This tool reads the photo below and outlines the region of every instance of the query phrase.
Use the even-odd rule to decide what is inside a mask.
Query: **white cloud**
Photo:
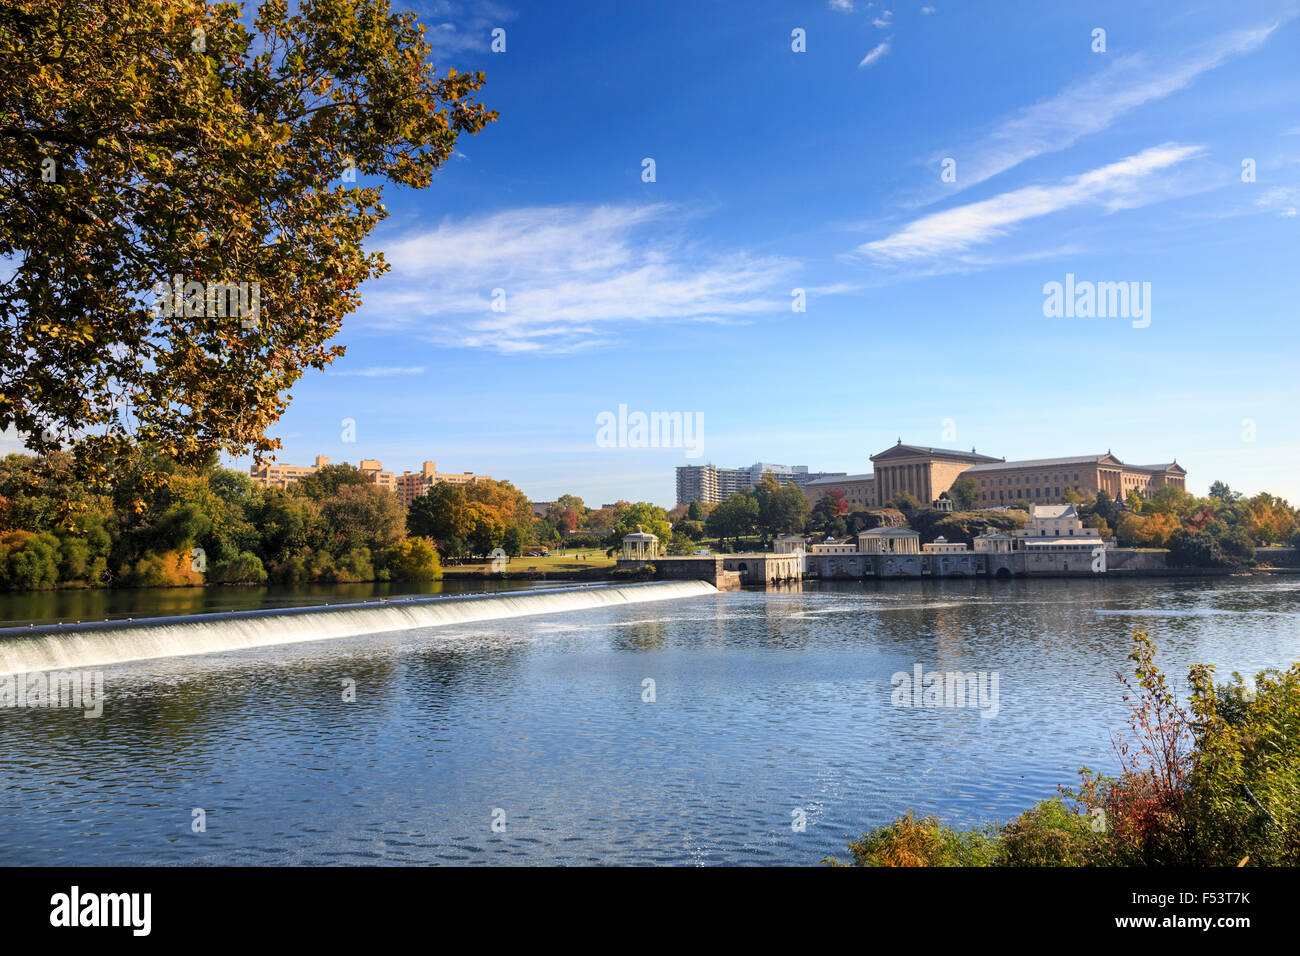
[[[829,0],[829,5],[832,10],[845,13],[851,13],[855,10],[853,0]]]
[[[412,1],[409,6],[420,14],[421,21],[428,25],[426,40],[432,45],[434,58],[451,56],[468,51],[485,51],[489,49],[492,29],[503,26],[517,16],[515,12],[501,5],[481,0],[472,5],[456,0],[436,0],[432,4],[422,5]],[[402,5],[394,4],[395,12]]]
[[[738,323],[764,313],[789,311],[795,261],[740,252],[707,255],[680,236],[685,217],[668,205],[652,205],[527,207],[457,221],[447,220],[432,229],[395,239],[382,247],[392,272],[372,284],[360,317],[374,327],[423,329],[428,339],[444,345],[487,349],[507,353],[565,353],[605,343],[643,322]],[[504,311],[492,311],[496,289],[504,293]]]
[[[1053,185],[1024,187],[978,202],[931,214],[916,220],[886,238],[862,244],[856,251],[884,263],[932,258],[964,252],[973,246],[1005,235],[1022,222],[1087,202],[1101,202],[1109,208],[1131,208],[1146,201],[1138,188],[1151,173],[1174,166],[1202,152],[1204,147],[1169,143],[1147,149],[1142,152]]]
[[[886,28],[891,25],[892,11],[888,10],[885,10],[873,20],[873,25],[879,28]]]
[[[936,12],[935,8],[931,6],[922,6],[920,12],[924,15],[930,15]]]
[[[373,367],[351,371],[330,371],[325,374],[328,376],[388,377],[392,376],[424,374],[425,369],[422,365],[413,367]]]
[[[1233,32],[1200,48],[1155,64],[1138,55],[1120,59],[1096,76],[1074,84],[996,124],[990,132],[973,137],[969,148],[951,145],[940,155],[959,157],[961,173],[956,189],[966,189],[1037,156],[1066,149],[1084,136],[1101,131],[1133,109],[1164,98],[1190,85],[1202,74],[1239,55],[1253,51],[1263,44],[1279,24]],[[951,195],[954,187],[949,183],[946,194]]]
[[[890,51],[891,47],[892,35],[872,49],[859,63],[857,67],[862,68],[873,64],[883,57]]]

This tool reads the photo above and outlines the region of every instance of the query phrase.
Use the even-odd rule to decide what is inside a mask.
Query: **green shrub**
[[[1001,829],[998,864],[1005,866],[1084,866],[1094,862],[1102,837],[1100,832],[1094,832],[1091,819],[1076,808],[1067,807],[1060,797],[1040,803],[1013,820]]]
[[[228,584],[260,584],[265,582],[268,576],[260,559],[250,552],[245,551],[233,558],[215,563],[208,577],[209,583]]]
[[[910,812],[889,824],[866,833],[859,840],[848,843],[853,866],[923,867],[930,866],[989,866],[995,862],[998,850],[996,835],[987,831],[959,831],[942,824],[933,815],[918,819]],[[831,865],[844,865],[839,861],[829,857],[825,862]]]
[[[48,532],[11,531],[0,536],[0,587],[13,590],[31,590],[52,588],[58,582],[59,548],[58,538]]]
[[[440,579],[442,574],[438,552],[422,537],[412,537],[401,542],[388,550],[385,555],[386,569],[390,579],[396,581],[428,581]]]

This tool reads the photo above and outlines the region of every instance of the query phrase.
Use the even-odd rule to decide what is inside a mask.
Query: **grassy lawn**
[[[597,568],[614,568],[615,558],[606,556],[604,549],[573,549],[562,555],[555,552],[546,557],[519,557],[507,559],[506,573],[515,573],[535,571],[553,574]],[[444,565],[444,571],[452,573],[491,573],[491,561],[468,562]]]

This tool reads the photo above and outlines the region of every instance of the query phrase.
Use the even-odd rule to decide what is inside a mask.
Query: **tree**
[[[618,509],[614,526],[607,538],[607,546],[615,548],[620,547],[623,536],[640,531],[651,533],[657,536],[661,545],[666,548],[671,538],[672,533],[666,510],[648,502],[639,502],[632,504],[622,503],[622,507]]]
[[[365,252],[363,241],[384,216],[382,183],[424,189],[464,134],[474,134],[497,117],[471,97],[484,84],[482,74],[437,73],[414,13],[390,14],[388,0],[300,0],[291,16],[285,0],[264,0],[247,26],[240,5],[189,0],[5,0],[0,12],[0,257],[13,272],[0,289],[0,428],[15,428],[41,452],[68,443],[91,476],[106,477],[131,441],[152,445],[183,464],[200,465],[215,451],[267,453],[281,445],[265,433],[288,406],[287,389],[310,368],[323,368],[343,352],[328,343],[360,301],[360,283],[387,270],[382,254]]]
[[[505,529],[502,542],[502,547],[508,557],[519,557],[522,553],[524,542],[524,534],[518,527],[511,525]]]
[[[823,494],[812,509],[811,516],[814,523],[820,530],[826,533],[835,533],[830,529],[838,524],[842,526],[844,523],[841,519],[849,513],[849,505],[842,490],[832,489]]]
[[[405,517],[408,534],[430,538],[435,541],[441,553],[445,555],[458,555],[462,553],[465,542],[474,526],[469,514],[463,486],[440,482],[413,501]]]
[[[1169,562],[1175,566],[1211,568],[1220,567],[1226,564],[1219,542],[1208,532],[1189,532],[1181,530],[1174,534],[1169,544]]]
[[[412,537],[400,542],[386,553],[386,562],[392,581],[426,581],[440,579],[442,574],[438,553],[424,538]]]
[[[1120,511],[1114,498],[1104,490],[1099,490],[1096,495],[1092,513],[1104,520],[1113,527]]]
[[[364,548],[373,552],[393,546],[403,537],[406,516],[399,501],[390,489],[367,483],[362,485],[345,485],[340,487],[335,494],[322,500],[320,506],[328,550],[337,556]]]
[[[956,480],[950,488],[948,492],[958,510],[966,511],[974,509],[978,502],[978,484],[973,478],[963,477]]]
[[[921,510],[921,504],[917,498],[908,492],[903,492],[896,495],[886,503],[886,507],[893,508],[905,513],[915,512]]]
[[[1208,493],[1209,497],[1213,498],[1228,504],[1233,504],[1240,500],[1241,494],[1232,490],[1226,483],[1216,479],[1212,484]]]
[[[705,525],[708,533],[721,539],[728,537],[734,538],[736,548],[740,549],[740,537],[753,533],[759,519],[759,504],[751,493],[740,492],[730,496],[719,504],[710,512]]]
[[[764,473],[758,485],[754,487],[753,494],[758,506],[758,528],[766,537],[771,538],[779,534],[802,532],[808,517],[808,502],[802,490],[794,484],[782,486],[771,473]]]

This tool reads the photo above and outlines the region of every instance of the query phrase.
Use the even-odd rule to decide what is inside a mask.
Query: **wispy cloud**
[[[854,4],[853,0],[830,0],[829,5],[832,10],[845,13],[852,13],[854,10]]]
[[[432,47],[435,57],[451,56],[468,51],[485,51],[489,49],[492,29],[504,26],[518,15],[514,11],[502,5],[484,0],[471,4],[454,0],[436,0],[426,3],[410,0],[409,5],[428,27],[426,38]]]
[[[920,12],[924,15],[930,15],[936,12],[935,8],[931,6],[924,6],[920,8]]]
[[[1007,192],[989,199],[924,216],[885,238],[862,244],[856,251],[880,262],[892,263],[928,259],[965,252],[973,246],[1007,234],[1020,223],[1088,202],[1101,202],[1112,208],[1130,208],[1145,201],[1137,189],[1150,174],[1179,164],[1203,151],[1201,146],[1169,143],[1147,149],[1134,155],[1052,185],[1035,185]]]
[[[383,247],[392,271],[368,292],[361,318],[374,327],[422,330],[427,338],[442,345],[485,349],[506,353],[565,353],[605,343],[640,322],[736,323],[790,308],[790,290],[798,262],[737,251],[709,255],[683,237],[686,217],[670,205],[648,205],[528,207],[441,224],[433,229],[395,239]]]
[[[1066,149],[1085,136],[1104,130],[1126,113],[1149,102],[1160,100],[1192,84],[1199,76],[1232,58],[1258,49],[1281,24],[1274,24],[1230,33],[1203,46],[1154,64],[1142,56],[1123,57],[1094,77],[1070,85],[1048,99],[1041,100],[994,125],[990,131],[971,137],[970,147],[949,146],[939,155],[959,157],[960,174],[955,189],[966,189],[1037,156]],[[954,187],[948,183],[945,194],[951,195]]]
[[[858,64],[859,68],[870,66],[889,53],[891,46],[892,36],[891,36],[873,48]]]
[[[328,371],[326,376],[383,377],[425,374],[425,366],[415,366],[413,367],[372,367],[363,369],[346,371]]]
[[[890,26],[892,21],[892,11],[885,10],[873,20],[873,25],[879,28],[886,28]]]

